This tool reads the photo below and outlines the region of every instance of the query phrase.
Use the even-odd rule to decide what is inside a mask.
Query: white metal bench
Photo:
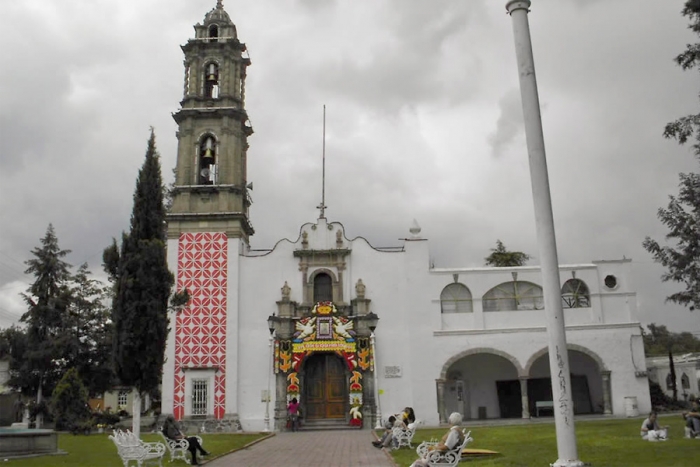
[[[535,405],[536,409],[536,416],[539,417],[540,415],[540,410],[543,409],[549,409],[554,410],[554,405],[553,401],[536,401]]]
[[[162,467],[162,458],[166,450],[165,444],[158,442],[143,442],[129,431],[114,430],[113,435],[109,436],[117,448],[120,457],[125,467],[128,467],[130,462],[134,461],[140,467],[146,462],[155,461]]]
[[[404,446],[406,447],[413,448],[412,444],[412,440],[415,434],[416,429],[418,425],[422,423],[422,421],[418,420],[410,425],[412,425],[412,428],[394,427],[392,430],[392,443],[394,449],[399,449]]]
[[[432,467],[456,467],[460,461],[463,449],[474,439],[470,437],[470,431],[467,433],[465,428],[463,431],[464,440],[459,446],[447,451],[430,450],[430,447],[437,445],[438,441],[424,441],[415,449],[420,458],[427,462],[428,465]]]
[[[165,445],[170,455],[170,462],[179,459],[183,460],[187,463],[191,463],[190,462],[186,455],[189,448],[189,444],[188,439],[184,438],[177,440],[171,439],[165,436],[161,429],[159,432],[165,443]],[[199,436],[195,436],[199,442],[200,446],[204,446],[202,440]]]

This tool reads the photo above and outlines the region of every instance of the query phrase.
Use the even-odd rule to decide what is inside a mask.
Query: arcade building
[[[251,61],[232,21],[219,0],[185,45],[184,96],[174,118],[178,126],[178,149],[173,203],[168,218],[168,263],[179,291],[186,288],[193,298],[184,309],[172,315],[162,385],[162,411],[210,431],[284,429],[287,403],[293,398],[300,400],[304,425],[321,426],[374,427],[377,420],[410,405],[427,426],[445,423],[450,412],[459,411],[466,419],[550,417],[557,406],[552,400],[545,315],[539,267],[487,268],[433,268],[429,261],[429,243],[417,225],[407,228],[407,238],[392,248],[375,248],[363,237],[347,239],[342,223],[327,220],[322,207],[319,218],[301,226],[296,240],[280,240],[270,251],[251,250],[249,241],[254,231],[248,216],[251,203],[247,173],[248,139],[253,133],[245,107],[245,80]],[[559,266],[575,414],[625,414],[632,405],[642,413],[651,409],[636,295],[631,284],[629,259]]]

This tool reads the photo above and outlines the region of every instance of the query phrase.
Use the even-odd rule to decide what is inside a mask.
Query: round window
[[[604,279],[604,283],[607,288],[612,289],[616,288],[618,284],[617,279],[614,275],[607,275]]]

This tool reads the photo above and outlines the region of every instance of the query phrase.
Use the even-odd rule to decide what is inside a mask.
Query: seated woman
[[[464,442],[464,435],[461,430],[462,416],[459,412],[453,412],[448,418],[448,423],[450,424],[450,428],[437,445],[429,447],[429,451],[435,451],[446,452],[459,446]],[[428,462],[424,459],[417,459],[410,467],[429,467]]]
[[[406,407],[403,412],[403,420],[404,424],[409,428],[413,428],[410,426],[413,422],[414,424],[416,420],[415,414],[413,408],[409,407]]]
[[[659,426],[657,419],[657,412],[651,412],[648,417],[643,421],[640,432],[642,439],[647,440],[651,437],[654,439],[666,439],[668,426],[663,427]]]
[[[199,451],[202,456],[206,456],[210,454],[200,445],[198,438],[193,436],[187,437],[184,435],[179,426],[172,415],[168,415],[165,420],[162,431],[165,436],[170,439],[175,440],[187,439],[189,445],[188,450],[190,451],[192,459],[191,461],[191,465],[199,465],[197,459],[197,452]]]

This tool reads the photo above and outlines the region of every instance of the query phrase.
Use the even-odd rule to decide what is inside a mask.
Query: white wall
[[[430,424],[438,424],[436,380],[445,376],[448,362],[475,349],[486,349],[454,366],[464,374],[471,416],[475,418],[478,406],[485,406],[489,417],[499,416],[495,379],[517,379],[518,375],[527,376],[528,362],[538,357],[547,346],[544,311],[483,312],[480,298],[495,285],[513,280],[512,273],[517,272],[519,280],[541,284],[539,268],[535,267],[429,269],[429,242],[419,239],[405,240],[403,251],[378,251],[361,238],[349,240],[342,233],[342,247],[350,249],[343,275],[344,300],[347,304],[355,295],[355,283],[362,278],[372,310],[380,319],[376,332],[376,359],[382,411],[386,415],[412,405],[418,417]],[[281,288],[286,281],[291,289],[290,300],[302,303],[302,274],[293,250],[302,248],[301,237],[292,241],[282,240],[266,255],[235,257],[235,250],[230,245],[227,357],[227,395],[226,412],[237,412],[245,430],[261,430],[264,426],[265,404],[261,397],[271,375],[267,317],[278,311],[276,301],[281,300]],[[591,293],[591,308],[565,310],[568,343],[595,356],[577,363],[588,376],[594,405],[602,399],[601,388],[593,388],[596,372],[589,362],[600,360],[603,367],[611,372],[612,406],[615,414],[624,414],[624,396],[638,396],[640,412],[651,410],[645,377],[636,377],[635,371],[645,370],[644,362],[634,363],[632,356],[640,330],[636,315],[636,299],[628,281],[629,261],[614,261],[561,267],[561,284],[575,275],[586,283]],[[472,314],[443,314],[440,310],[440,294],[443,288],[454,281],[455,273],[459,282],[469,287],[474,299]],[[320,220],[315,230],[310,223],[301,227],[307,233],[308,250],[336,249],[336,235],[343,225]],[[400,367],[401,378],[387,378],[384,372],[386,366]],[[602,283],[609,273],[618,277],[618,285],[611,290]],[[172,399],[172,389],[167,387],[168,367],[164,376],[164,403]],[[273,417],[275,384],[272,380],[270,413]],[[168,356],[172,358],[172,343],[169,339]]]

